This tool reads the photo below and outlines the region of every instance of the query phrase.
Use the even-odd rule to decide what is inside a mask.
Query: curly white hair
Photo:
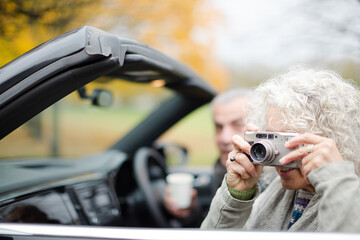
[[[311,69],[300,67],[296,67],[283,74],[274,77],[261,84],[255,91],[251,104],[251,110],[247,120],[249,122],[255,123],[262,130],[266,130],[266,118],[267,112],[270,106],[274,106],[278,114],[282,116],[281,124],[287,129],[301,133],[309,132],[330,138],[334,140],[341,154],[345,160],[353,161],[355,165],[357,175],[360,175],[360,162],[359,158],[360,150],[360,92],[358,88],[352,80],[345,80],[338,74],[332,71],[326,70]]]

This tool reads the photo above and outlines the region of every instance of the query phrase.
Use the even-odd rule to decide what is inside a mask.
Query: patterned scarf
[[[306,207],[315,193],[311,192],[308,192],[300,189],[295,200],[294,208],[293,209],[292,216],[289,223],[288,228],[289,229],[302,215]]]

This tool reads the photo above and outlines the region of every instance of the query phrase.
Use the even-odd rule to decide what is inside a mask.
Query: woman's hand
[[[229,154],[226,162],[227,172],[227,184],[232,188],[239,191],[243,191],[251,189],[258,181],[262,172],[263,166],[258,165],[254,165],[244,153],[250,155],[250,146],[248,142],[244,140],[240,135],[236,135],[232,137],[233,150]],[[250,124],[246,126],[246,131],[258,131],[258,128],[254,125]]]
[[[315,169],[323,167],[330,163],[344,161],[342,157],[339,152],[335,143],[332,139],[316,135],[314,134],[306,133],[295,137],[289,140],[284,146],[288,148],[293,148],[299,145],[304,145],[293,151],[284,156],[280,161],[281,164],[288,164],[294,161],[302,158],[302,165],[301,170],[304,177],[307,178],[308,174]]]

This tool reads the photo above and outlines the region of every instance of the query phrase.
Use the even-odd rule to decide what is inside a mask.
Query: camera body
[[[250,154],[250,159],[254,164],[268,166],[277,166],[293,168],[301,168],[301,159],[293,162],[289,164],[285,165],[280,164],[279,160],[284,156],[290,152],[298,148],[299,146],[295,148],[289,149],[283,145],[292,138],[300,134],[297,133],[273,132],[255,132],[245,131],[245,140],[251,145]]]

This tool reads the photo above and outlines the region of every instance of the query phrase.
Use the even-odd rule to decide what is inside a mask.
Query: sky
[[[359,61],[360,57],[360,1],[353,0],[254,0],[209,0],[219,11],[223,12],[225,17],[224,21],[216,26],[217,54],[226,64],[237,66],[244,66],[252,64],[261,64],[276,68],[316,61],[325,61],[344,58]]]

